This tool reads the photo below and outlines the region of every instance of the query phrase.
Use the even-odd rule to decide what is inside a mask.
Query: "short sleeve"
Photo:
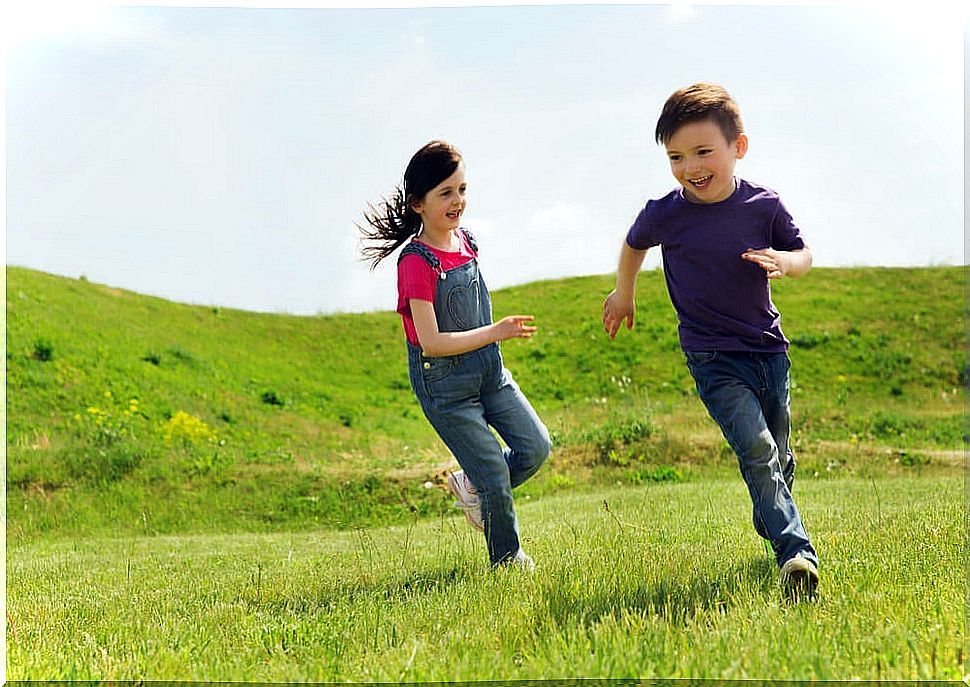
[[[774,250],[789,251],[802,249],[806,245],[801,235],[800,229],[780,199],[779,198],[772,222],[772,232],[770,244]]]
[[[639,212],[628,232],[626,238],[626,243],[635,250],[644,250],[660,244],[656,237],[656,223],[653,221],[650,201],[646,206]]]
[[[429,264],[420,255],[407,254],[398,262],[398,286],[399,302],[402,306],[407,304],[408,300],[413,298],[434,302],[434,291],[436,274]]]

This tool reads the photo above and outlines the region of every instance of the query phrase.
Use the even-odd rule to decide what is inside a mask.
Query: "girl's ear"
[[[745,133],[740,133],[735,143],[736,153],[736,159],[741,160],[745,155],[748,148],[748,139]]]

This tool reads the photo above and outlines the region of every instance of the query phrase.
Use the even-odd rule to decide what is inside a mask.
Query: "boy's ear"
[[[748,139],[745,133],[740,133],[734,144],[736,151],[736,159],[741,160],[745,155],[748,148]]]

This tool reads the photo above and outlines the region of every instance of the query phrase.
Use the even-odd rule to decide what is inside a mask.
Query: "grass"
[[[733,456],[697,398],[677,344],[675,319],[659,272],[644,272],[639,282],[637,328],[609,342],[598,317],[611,277],[594,276],[531,284],[494,293],[495,313],[530,312],[537,316],[539,336],[502,347],[507,364],[551,430],[555,449],[542,471],[515,493],[527,548],[540,564],[534,577],[489,573],[481,538],[454,515],[442,476],[455,462],[424,420],[409,388],[399,321],[393,313],[300,317],[177,304],[98,284],[8,266],[6,312],[7,677],[12,680],[450,681],[588,677],[861,680],[958,680],[967,678],[962,583],[967,551],[959,501],[966,429],[962,267],[823,269],[772,286],[792,347],[793,446],[800,462],[795,496],[823,562],[822,597],[815,603],[785,605],[778,596],[776,570],[751,528],[748,499]]]
[[[300,317],[179,304],[91,282],[7,267],[7,433],[8,535],[12,541],[84,536],[308,530],[409,522],[415,513],[432,518],[449,511],[448,500],[421,485],[439,480],[453,459],[422,417],[408,384],[399,319],[394,313]],[[815,269],[800,280],[779,282],[773,287],[792,345],[793,440],[805,476],[953,473],[963,446],[962,268]],[[684,480],[735,473],[734,459],[698,401],[677,344],[675,319],[659,271],[648,271],[639,279],[637,327],[612,342],[601,331],[599,309],[612,281],[609,276],[579,277],[500,290],[494,294],[496,315],[516,311],[535,313],[541,332],[531,340],[511,342],[502,348],[508,365],[552,431],[556,450],[533,491],[586,487],[677,472]]]
[[[479,536],[457,517],[413,521],[410,525],[334,532],[164,536],[41,542],[8,549],[8,603],[17,628],[8,635],[8,679],[265,681],[270,682],[405,682],[597,677],[831,680],[961,680],[964,674],[963,571],[965,558],[958,478],[898,478],[874,481],[852,478],[796,485],[803,515],[823,560],[818,601],[788,604],[779,595],[776,569],[749,524],[749,503],[740,480],[616,487],[519,501],[525,542],[540,566],[533,577],[512,570],[489,574]]]

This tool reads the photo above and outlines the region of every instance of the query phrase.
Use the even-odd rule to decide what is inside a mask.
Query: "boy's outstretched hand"
[[[627,329],[632,329],[634,325],[635,303],[633,296],[626,296],[614,290],[605,298],[603,309],[603,319],[604,329],[611,339],[614,339],[624,319],[627,324]]]
[[[807,247],[793,251],[780,251],[768,248],[759,250],[749,249],[742,254],[740,258],[754,263],[764,269],[769,279],[777,279],[785,276],[798,277],[806,273],[812,264],[811,254]]]

